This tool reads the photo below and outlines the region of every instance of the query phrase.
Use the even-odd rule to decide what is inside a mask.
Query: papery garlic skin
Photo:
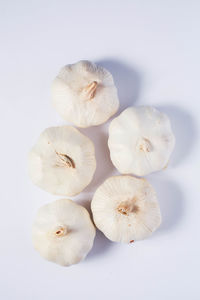
[[[84,128],[101,124],[107,121],[111,116],[115,114],[119,106],[119,102],[116,88],[111,73],[107,70],[88,61],[80,61],[74,64],[67,65],[61,69],[58,75],[52,83],[52,102],[54,107],[61,116],[64,119],[74,124],[78,127],[82,127]]]
[[[132,176],[124,175],[126,176],[114,176],[109,178],[98,188],[93,197],[91,204],[94,222],[98,229],[102,231],[106,237],[112,241],[126,243],[130,243],[134,241],[144,239],[150,236],[159,226],[161,222],[161,214],[155,191],[154,190],[147,180],[140,178],[136,178]]]
[[[108,144],[110,151],[110,156],[113,163],[120,173],[125,174],[129,174],[131,173],[138,176],[144,176],[153,172],[158,171],[166,167],[175,144],[175,139],[168,116],[165,114],[152,107],[144,106],[139,107],[130,107],[126,109],[110,123]]]
[[[32,239],[34,247],[40,254],[43,258],[63,266],[69,266],[77,263],[83,260],[92,248],[94,239],[96,232],[95,228],[86,209],[72,201],[67,199],[61,199],[45,205],[38,210],[35,221],[32,228]]]
[[[73,196],[81,192],[92,180],[96,167],[95,150],[92,141],[87,137],[71,126],[62,126],[60,127],[51,127],[46,129],[40,136],[37,142],[30,152],[28,161],[29,173],[30,177],[34,183],[43,189],[53,194],[62,195]]]

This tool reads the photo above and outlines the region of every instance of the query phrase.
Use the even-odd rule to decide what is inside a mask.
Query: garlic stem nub
[[[72,158],[65,154],[59,153],[56,151],[55,151],[59,158],[60,159],[63,161],[66,166],[70,168],[71,166],[71,168],[75,168],[75,164]]]
[[[54,234],[54,236],[58,237],[62,237],[66,235],[67,235],[68,231],[66,226],[58,226],[55,231]]]
[[[87,100],[92,100],[94,98],[98,83],[96,82],[98,81],[94,81],[92,82],[85,87],[83,88],[82,93],[84,99]]]
[[[147,152],[151,152],[153,149],[153,147],[150,141],[146,138],[142,138],[139,145],[139,149],[142,151]]]
[[[130,213],[136,213],[138,211],[138,207],[135,203],[135,199],[134,199],[131,201],[132,200],[126,201],[121,202],[117,208],[118,212],[124,215],[128,215]]]

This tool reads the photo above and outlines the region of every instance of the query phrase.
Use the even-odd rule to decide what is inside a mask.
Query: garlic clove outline
[[[43,206],[38,210],[32,229],[32,240],[34,247],[40,254],[43,258],[63,266],[69,266],[78,263],[84,259],[92,248],[96,232],[96,230],[90,218],[88,211],[83,207],[68,199],[60,199]]]
[[[161,214],[155,191],[146,179],[125,175],[115,176],[109,178],[96,190],[91,203],[91,208],[94,222],[97,228],[102,231],[107,238],[114,242],[131,243],[137,240],[141,240],[149,237],[159,226],[161,222]]]
[[[86,128],[87,127],[100,125],[108,120],[111,116],[115,114],[119,107],[119,102],[116,88],[111,74],[108,70],[89,61],[83,60],[73,64],[67,65],[62,68],[52,84],[52,103],[54,107],[63,119],[74,124],[78,127]]]
[[[29,175],[33,182],[35,184],[41,188],[53,194],[60,195],[73,196],[81,192],[92,180],[96,167],[95,151],[93,143],[90,139],[71,126],[62,126],[58,127],[50,127],[43,131],[35,145],[29,153],[28,162]]]

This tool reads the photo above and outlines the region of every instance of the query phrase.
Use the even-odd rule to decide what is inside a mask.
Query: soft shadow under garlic
[[[141,76],[135,69],[119,60],[115,59],[112,59],[106,58],[96,62],[98,66],[99,65],[107,69],[112,73],[116,87],[117,87],[119,99],[120,101],[120,107],[118,113],[119,113],[129,106],[135,105],[136,101],[138,100],[140,91],[141,83]]]
[[[197,140],[197,128],[193,117],[189,112],[184,110],[181,108],[174,106],[170,105],[172,106],[155,106],[160,110],[168,115],[171,121],[172,127],[176,140],[176,144],[169,163],[173,166],[175,166],[182,162],[185,158],[191,154],[194,148],[195,143]]]
[[[166,179],[160,180],[160,174],[158,173],[156,174],[151,174],[148,179],[155,189],[158,199],[160,206],[162,218],[162,222],[160,226],[155,234],[163,233],[164,231],[173,230],[175,226],[177,226],[180,222],[185,212],[185,208],[184,197],[182,192],[179,186],[173,181]]]
[[[92,219],[91,205],[92,195],[88,193],[89,194],[84,194],[85,197],[79,199],[75,199],[75,202],[87,209],[87,210],[90,215],[91,219]]]
[[[89,253],[86,258],[86,260],[95,258],[97,256],[102,255],[107,251],[115,244],[108,239],[107,239],[103,233],[96,228],[96,234],[93,247]],[[78,199],[76,202],[86,208],[89,213],[92,220],[94,223],[91,210],[91,200],[93,195],[92,194],[88,194],[87,196],[81,199]]]
[[[97,165],[96,164],[96,169],[92,182],[88,185],[84,191],[84,193],[93,192],[97,189],[97,188],[104,180],[110,176],[114,170],[114,167],[110,159],[110,155],[107,142],[108,140],[108,130],[105,125],[100,125],[102,126],[96,126],[84,129],[79,129],[82,133],[89,137],[93,142],[95,147],[95,153]]]
[[[109,250],[114,246],[114,243],[112,242],[104,236],[104,234],[96,228],[96,235],[94,240],[94,244],[92,250],[91,250],[86,258],[86,260],[92,259],[96,257],[98,255],[102,255]]]

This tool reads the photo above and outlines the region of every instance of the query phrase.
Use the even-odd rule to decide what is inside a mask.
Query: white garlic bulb
[[[76,129],[70,126],[62,126],[60,127],[55,127],[47,128],[40,136],[36,144],[32,149],[29,155],[29,173],[32,180],[36,185],[49,192],[54,194],[72,196],[81,192],[92,180],[96,167],[96,163],[94,146],[91,140]]]
[[[138,240],[144,239],[150,236],[159,226],[161,222],[161,217],[160,210],[156,195],[154,190],[147,180],[126,175],[127,176],[114,176],[107,179],[96,191],[92,200],[91,207],[94,221],[98,229],[102,231],[108,239],[118,242],[129,243]]]
[[[87,127],[101,124],[107,121],[118,110],[119,102],[117,94],[117,90],[114,84],[113,78],[110,72],[103,68],[94,64],[94,63],[87,61],[80,61],[74,64],[67,65],[61,69],[58,75],[53,82],[52,87],[52,97],[53,105],[62,118],[74,124],[79,127]]]
[[[120,173],[125,174],[133,173],[138,176],[143,176],[155,171],[163,169],[167,164],[175,144],[175,138],[172,131],[170,121],[168,117],[153,107],[143,106],[139,107],[130,107],[123,111],[119,116],[112,120],[109,129],[109,135],[108,144],[110,151],[111,160]]]
[[[45,205],[39,209],[32,229],[32,239],[34,247],[40,254],[44,258],[63,266],[69,266],[77,263],[84,259],[91,249],[92,247],[96,231],[94,226],[86,209],[70,200],[66,199],[61,199]]]

